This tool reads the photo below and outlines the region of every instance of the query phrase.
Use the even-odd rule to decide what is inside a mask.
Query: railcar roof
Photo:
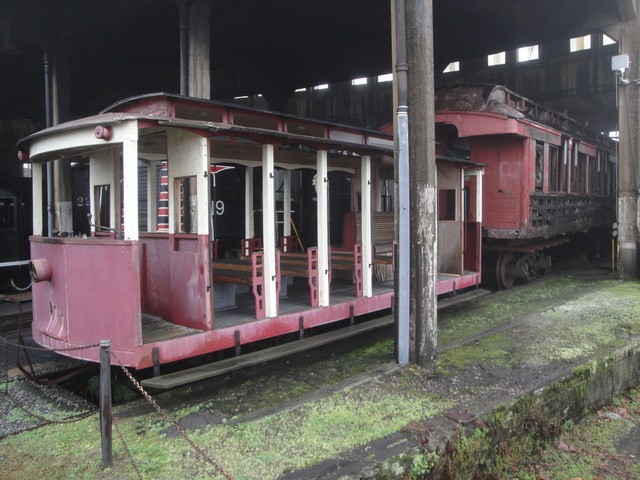
[[[550,127],[575,137],[601,146],[610,150],[615,150],[615,144],[613,140],[597,132],[590,130],[588,126],[577,121],[562,113],[537,103],[501,85],[487,84],[479,84],[475,85],[465,85],[440,90],[436,92],[435,105],[436,111],[458,111],[491,113],[517,119],[525,118],[533,122]]]
[[[168,94],[149,94],[126,99],[105,109],[101,114],[63,123],[37,132],[18,141],[18,149],[26,150],[34,140],[66,132],[100,126],[111,126],[130,120],[147,121],[162,126],[177,127],[212,133],[247,137],[284,143],[304,145],[330,150],[347,150],[362,154],[378,154],[388,156],[393,156],[393,137],[383,132],[364,129],[280,114],[263,110],[258,110],[220,102],[215,102]],[[179,109],[185,105],[205,108],[190,111],[196,118],[181,118],[176,116],[176,110],[181,113]],[[258,126],[239,125],[233,122],[243,115]],[[197,112],[204,112],[204,117],[212,116],[216,120],[197,119]],[[56,155],[52,154],[51,158],[47,155],[39,155],[39,160],[53,159]],[[129,111],[110,111],[116,108]]]

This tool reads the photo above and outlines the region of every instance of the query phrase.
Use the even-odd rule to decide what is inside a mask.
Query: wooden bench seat
[[[264,298],[263,254],[260,252],[255,252],[251,254],[250,260],[246,258],[240,259],[214,259],[212,263],[212,278],[214,282],[230,283],[240,285],[246,285],[252,287],[252,291],[255,299],[255,312],[256,318],[263,318],[266,314]]]

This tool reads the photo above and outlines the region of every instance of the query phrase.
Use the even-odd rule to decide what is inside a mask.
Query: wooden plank
[[[252,272],[252,265],[250,261],[236,260],[229,260],[221,261],[217,260],[213,262],[213,267],[214,271],[218,269],[229,270],[234,270],[246,272]]]
[[[378,329],[393,324],[393,315],[388,315],[383,317],[323,334],[240,356],[185,370],[143,380],[142,385],[147,388],[168,389],[218,376],[252,366],[301,352]]]
[[[248,278],[234,276],[214,274],[213,277],[213,281],[215,282],[230,283],[242,285],[247,285],[252,286],[252,279]]]
[[[392,256],[384,255],[374,255],[373,259],[373,263],[375,264],[379,264],[392,265],[393,263],[393,258]]]
[[[291,276],[295,277],[308,278],[308,269],[300,267],[296,268],[296,265],[286,266],[281,265],[280,272],[281,276]]]

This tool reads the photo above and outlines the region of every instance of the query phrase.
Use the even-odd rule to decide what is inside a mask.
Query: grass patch
[[[638,390],[633,390],[627,394],[619,396],[613,404],[606,408],[585,418],[580,424],[566,427],[559,440],[549,445],[537,455],[526,455],[521,458],[507,459],[513,466],[510,478],[522,480],[533,480],[539,478],[547,478],[557,480],[574,480],[578,478],[600,478],[604,479],[639,478],[640,468],[640,458],[624,449],[629,446],[637,445],[637,433],[640,428],[640,394]],[[625,447],[620,441],[626,438],[631,443]]]
[[[436,361],[438,368],[445,371],[456,370],[460,370],[470,365],[476,364],[493,365],[505,365],[509,363],[511,355],[509,351],[504,347],[509,347],[509,341],[505,334],[497,334],[482,338],[471,344],[461,346],[447,350],[439,354]]]
[[[436,415],[450,408],[451,404],[432,395],[397,391],[394,382],[377,381],[348,392],[306,404],[292,411],[233,426],[224,424],[208,426],[189,434],[191,438],[229,471],[235,479],[276,478],[286,472],[310,466],[344,451],[396,432],[408,423]],[[52,425],[3,440],[0,444],[5,459],[2,463],[4,478],[128,478],[135,475],[114,432],[114,467],[106,472],[99,471],[100,449],[97,415],[71,425]],[[154,478],[204,478],[211,474],[211,470],[181,438],[170,438],[160,432],[166,425],[150,413],[118,422],[132,453],[144,475]]]
[[[616,280],[589,279],[577,278],[567,275],[555,275],[529,285],[518,287],[491,297],[490,302],[485,299],[469,305],[458,306],[439,312],[438,342],[442,345],[481,333],[495,327],[506,324],[543,309],[561,305],[571,299],[576,298],[604,285],[615,285],[621,283]]]

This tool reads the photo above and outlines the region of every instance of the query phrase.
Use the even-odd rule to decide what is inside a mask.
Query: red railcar
[[[437,152],[442,155],[457,156],[470,159],[485,166],[482,202],[485,257],[496,259],[495,268],[497,280],[503,288],[508,288],[518,279],[527,281],[551,266],[546,250],[578,233],[587,235],[594,250],[605,237],[615,219],[616,157],[615,143],[607,137],[591,132],[584,126],[562,114],[541,106],[499,85],[460,87],[440,92],[436,96],[436,130]]]
[[[169,94],[149,94],[120,101],[96,116],[65,123],[31,135],[19,143],[32,162],[34,185],[41,185],[45,162],[60,161],[60,172],[82,163],[88,167],[87,184],[91,216],[89,232],[73,231],[71,219],[56,228],[60,233],[50,238],[43,233],[43,189],[34,187],[34,236],[30,237],[33,275],[33,338],[40,344],[77,358],[98,361],[99,351],[94,345],[102,339],[111,340],[114,361],[138,368],[165,363],[234,347],[392,308],[393,297],[393,139],[389,134]],[[441,229],[447,229],[447,243],[439,260],[438,294],[480,284],[480,212],[472,211],[473,221],[465,220],[463,196],[465,181],[476,194],[474,205],[481,204],[481,168],[465,160],[440,160],[447,206]]]

